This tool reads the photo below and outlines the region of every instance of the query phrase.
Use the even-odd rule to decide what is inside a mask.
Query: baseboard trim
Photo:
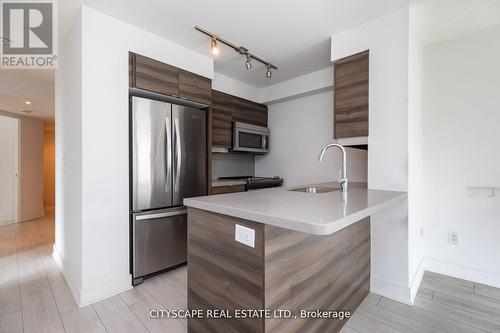
[[[78,305],[80,302],[79,296],[78,287],[74,285],[72,275],[67,266],[63,257],[60,253],[55,244],[54,243],[53,248],[52,256],[58,268],[69,287],[74,299]]]
[[[370,292],[374,293],[393,300],[407,304],[412,305],[410,286],[406,286],[390,281],[376,277],[372,275],[370,281]]]
[[[0,226],[4,226],[16,223],[15,218],[15,216],[11,215],[0,215]]]
[[[413,304],[420,285],[422,281],[425,271],[425,258],[422,258],[417,269],[417,270],[414,275],[412,281],[410,285],[410,304]]]
[[[133,288],[131,281],[131,275],[129,274],[118,279],[100,285],[85,289],[78,288],[71,283],[72,277],[71,272],[68,271],[68,267],[65,263],[64,259],[61,255],[56,246],[54,244],[52,256],[68,285],[78,306],[81,308],[94,303],[127,291]]]
[[[437,259],[426,257],[425,260],[425,269],[429,271],[462,279],[495,287],[500,289],[500,272],[488,271],[477,268]]]
[[[127,291],[133,288],[131,281],[131,276],[132,275],[128,274],[119,279],[86,289],[82,289],[80,292],[80,299],[79,306],[80,308],[119,294]]]

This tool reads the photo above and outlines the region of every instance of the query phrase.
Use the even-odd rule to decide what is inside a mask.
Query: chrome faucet
[[[318,157],[318,162],[322,162],[325,153],[328,148],[332,147],[336,147],[340,149],[342,153],[342,170],[338,181],[340,185],[342,193],[343,192],[347,192],[348,184],[346,168],[346,152],[345,148],[341,145],[333,143],[331,143],[323,147]]]

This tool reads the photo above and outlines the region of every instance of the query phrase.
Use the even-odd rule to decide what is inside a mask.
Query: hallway
[[[151,320],[148,313],[152,309],[185,308],[187,284],[185,267],[151,279],[130,291],[83,308],[78,309],[70,290],[51,255],[54,238],[54,218],[50,217],[33,221],[0,227],[0,333],[28,332],[32,333],[87,332],[186,332],[186,322],[174,319],[162,320]]]

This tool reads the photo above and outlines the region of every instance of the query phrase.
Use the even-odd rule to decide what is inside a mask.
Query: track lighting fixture
[[[271,78],[272,76],[271,67],[269,64],[267,67],[266,78]]]
[[[249,54],[245,55],[247,56],[247,59],[245,65],[247,70],[253,69],[252,68],[252,64],[251,62],[252,58]]]
[[[235,44],[217,35],[198,26],[195,26],[195,29],[203,33],[211,38],[211,42],[210,44],[212,53],[217,56],[219,53],[217,42],[219,42],[232,48],[241,55],[245,55],[246,57],[245,67],[248,70],[252,69],[252,65],[251,61],[255,60],[267,66],[266,77],[271,78],[272,74],[271,70],[273,69],[277,70],[278,68],[277,66],[256,55],[252,53],[246,48],[242,46],[238,46]]]
[[[217,45],[217,41],[215,37],[212,37],[211,42],[211,50],[214,55],[218,55],[219,54],[219,50]]]

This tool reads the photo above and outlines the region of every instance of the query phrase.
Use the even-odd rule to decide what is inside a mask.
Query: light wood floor
[[[54,224],[53,217],[36,221],[0,227],[0,332],[10,333],[23,332],[118,332],[187,332],[186,320],[166,319],[149,319],[150,309],[177,309],[186,308],[187,277],[185,267],[147,280],[132,290],[86,307],[78,309],[67,285],[51,256],[52,246],[54,239]],[[422,283],[414,305],[410,306],[373,294],[369,295],[343,328],[342,333],[445,332],[500,332],[500,290],[486,286],[427,272]]]

